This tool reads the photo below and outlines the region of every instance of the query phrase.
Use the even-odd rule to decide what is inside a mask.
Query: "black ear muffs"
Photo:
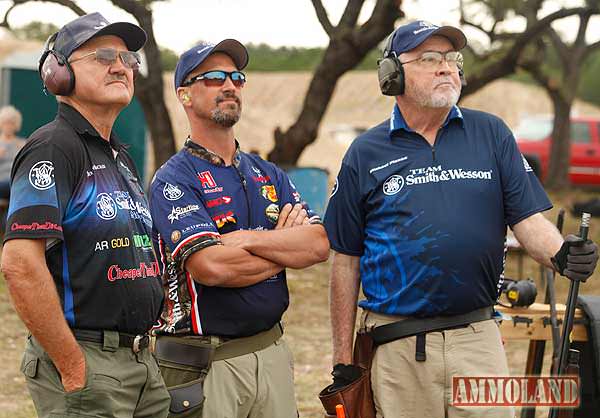
[[[70,95],[73,91],[75,86],[75,76],[67,58],[60,53],[53,50],[51,45],[56,40],[57,32],[49,37],[45,44],[44,51],[39,61],[38,71],[43,82],[45,89],[55,95],[66,96]]]
[[[465,76],[464,71],[465,70],[461,69],[459,71],[459,76],[461,84],[461,85],[463,88],[467,85],[467,81]]]
[[[391,50],[392,42],[395,32],[393,32],[386,40],[383,50],[383,57],[378,62],[378,74],[379,84],[382,94],[390,96],[396,96],[403,95],[405,88],[404,73],[403,68],[396,54]]]

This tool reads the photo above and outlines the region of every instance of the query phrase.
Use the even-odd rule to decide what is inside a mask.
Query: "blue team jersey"
[[[153,241],[160,260],[166,297],[160,322],[156,329],[157,333],[215,335],[227,337],[243,337],[270,329],[280,320],[289,303],[285,270],[270,278],[248,287],[236,288],[205,286],[195,281],[185,269],[185,262],[190,255],[209,246],[221,244],[220,235],[237,230],[274,230],[281,208],[288,203],[301,203],[301,197],[288,177],[281,169],[255,155],[244,153],[237,149],[231,165],[227,165],[220,157],[188,139],[183,149],[158,170],[152,182],[150,194],[150,204],[154,222]],[[312,223],[320,223],[319,217],[304,204]]]
[[[391,118],[361,135],[354,141],[344,158],[330,200],[324,221],[332,248],[340,253],[360,257],[360,275],[366,300],[360,302],[360,307],[382,313],[422,317],[459,314],[494,304],[498,294],[497,288],[503,269],[506,226],[511,226],[534,214],[552,207],[538,180],[520,153],[510,130],[500,119],[486,113],[454,107],[439,132],[433,146],[407,126],[396,105]]]

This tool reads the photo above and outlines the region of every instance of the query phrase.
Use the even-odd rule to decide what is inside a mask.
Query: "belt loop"
[[[416,343],[415,360],[418,362],[422,362],[426,361],[426,354],[425,350],[426,346],[426,335],[425,333],[421,333],[416,335]]]
[[[105,330],[103,333],[103,341],[102,350],[105,351],[116,352],[119,346],[119,333],[115,331],[109,331]]]

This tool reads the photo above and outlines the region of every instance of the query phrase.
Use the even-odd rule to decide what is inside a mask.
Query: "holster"
[[[375,346],[372,338],[369,333],[364,330],[359,330],[356,335],[354,346],[353,359],[353,364],[361,369],[361,376],[348,385],[334,391],[330,391],[331,385],[328,386],[319,393],[319,398],[326,412],[325,417],[330,418],[336,418],[336,406],[341,405],[344,407],[346,418],[375,418],[376,416],[371,385],[370,374],[372,360],[375,352]]]

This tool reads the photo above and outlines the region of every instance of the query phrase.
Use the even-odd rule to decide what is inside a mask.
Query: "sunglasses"
[[[245,74],[239,71],[234,71],[230,72],[218,70],[214,70],[200,74],[186,81],[181,84],[182,87],[186,87],[198,81],[202,80],[206,86],[211,87],[219,87],[223,86],[228,76],[230,78],[235,87],[239,88],[243,87],[246,81],[246,77]]]
[[[117,60],[117,57],[120,57],[121,61],[126,68],[133,70],[138,70],[141,62],[140,56],[137,52],[129,51],[120,51],[110,48],[100,48],[95,51],[69,61],[71,64],[93,55],[98,63],[108,66],[115,64]]]

